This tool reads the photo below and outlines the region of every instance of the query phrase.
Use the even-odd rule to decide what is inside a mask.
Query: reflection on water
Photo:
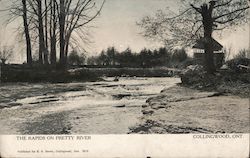
[[[41,96],[27,97],[23,99],[19,99],[11,103],[22,106],[14,106],[10,108],[6,108],[0,109],[0,122],[1,126],[0,133],[3,134],[124,134],[128,132],[130,126],[134,125],[138,122],[141,115],[141,107],[145,102],[148,97],[158,94],[163,88],[172,86],[180,80],[176,78],[120,78],[118,82],[113,81],[114,78],[105,78],[106,81],[99,82],[79,83],[73,83],[75,87],[81,87],[85,86],[84,90],[72,91],[67,91],[66,88],[62,91],[56,90],[56,93],[53,93]],[[71,84],[65,84],[68,88]]]

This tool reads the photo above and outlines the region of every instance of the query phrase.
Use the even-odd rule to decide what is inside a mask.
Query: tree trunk
[[[44,57],[44,61],[47,66],[48,64],[48,53],[49,55],[48,48],[48,11],[47,0],[44,1],[45,9],[45,15],[44,20],[45,18],[45,25],[44,23],[45,27],[45,33],[44,31],[45,35],[45,46]]]
[[[67,61],[69,49],[70,38],[71,36],[71,31],[66,35],[65,42],[65,63],[67,66]]]
[[[208,7],[207,5],[203,5],[202,8],[203,28],[204,26],[204,47],[205,51],[204,60],[204,64],[205,70],[209,73],[214,73],[215,71],[214,59],[213,48],[212,31],[213,33],[213,21],[212,16],[213,6]]]
[[[46,55],[43,54],[46,54],[45,51],[44,33],[43,21],[42,12],[42,5],[41,0],[37,0],[38,6],[38,22],[39,24],[38,28],[39,34],[39,63],[42,64],[43,64],[43,62],[44,60],[46,64],[47,63],[46,60],[47,59]]]
[[[65,10],[65,0],[60,0],[60,8],[59,23],[60,39],[60,65],[63,67],[65,67],[65,19],[66,15]]]
[[[56,5],[54,0],[52,0],[50,1],[51,5],[51,9],[50,22],[50,61],[52,65],[55,65],[56,63],[56,23],[57,25],[56,18]]]
[[[29,30],[28,26],[27,17],[27,11],[26,0],[22,0],[23,10],[23,19],[24,29],[26,41],[26,49],[27,59],[27,63],[30,65],[32,65],[32,59],[31,44]]]
[[[214,59],[214,55],[211,43],[212,42],[212,38],[211,37],[209,38],[210,37],[206,37],[204,38],[208,38],[208,43],[205,44],[205,57],[204,55],[205,59],[205,70],[209,73],[214,73],[216,69],[215,70]]]

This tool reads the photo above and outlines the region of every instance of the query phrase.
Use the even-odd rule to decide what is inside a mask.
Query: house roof
[[[193,48],[200,49],[204,49],[204,43],[208,42],[210,40],[208,38],[204,38],[204,37],[196,41],[196,43],[193,47]],[[219,42],[212,38],[212,39],[211,43],[212,42],[213,51],[220,51],[223,47]]]

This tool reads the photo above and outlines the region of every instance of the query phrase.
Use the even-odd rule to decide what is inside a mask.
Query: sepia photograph
[[[250,132],[250,79],[249,0],[0,0],[0,135],[78,135],[82,134],[95,135],[116,135],[189,134],[245,134]]]

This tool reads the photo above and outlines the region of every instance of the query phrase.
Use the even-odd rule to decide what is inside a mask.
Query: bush
[[[246,72],[250,70],[248,70],[243,68],[243,69],[238,65],[250,66],[250,59],[246,58],[239,57],[241,58],[235,58],[226,62],[226,65],[232,70],[238,72]]]
[[[187,85],[191,85],[199,83],[204,78],[205,72],[203,68],[203,66],[199,65],[191,65],[189,66],[182,72],[180,76],[181,78],[182,83]]]

